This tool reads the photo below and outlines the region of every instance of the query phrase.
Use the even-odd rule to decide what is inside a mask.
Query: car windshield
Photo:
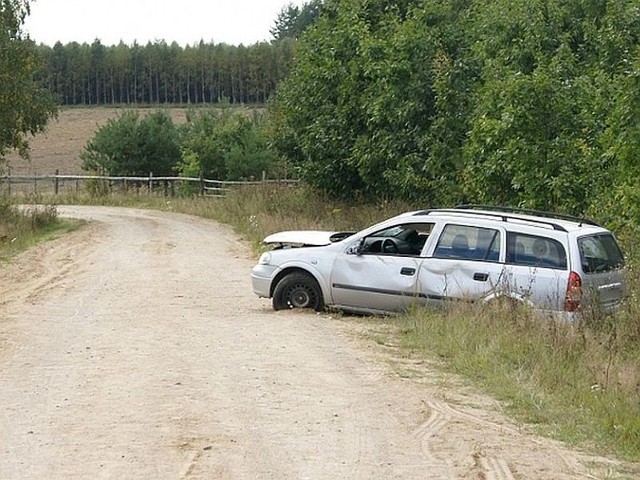
[[[382,253],[388,255],[420,255],[426,240],[433,228],[433,223],[411,223],[407,224],[395,225],[373,233],[363,239],[360,253]]]
[[[600,234],[598,235],[586,236],[578,239],[582,268],[585,273],[597,273],[604,272],[620,268],[624,266],[624,261],[622,253],[614,237],[610,234]]]
[[[398,225],[400,226],[395,226],[382,231],[376,233],[375,235],[379,237],[397,237],[407,229],[408,228],[403,225]]]

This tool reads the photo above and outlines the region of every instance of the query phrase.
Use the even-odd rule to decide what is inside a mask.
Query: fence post
[[[8,174],[7,178],[8,188],[8,193],[10,197],[11,195],[11,174],[11,167],[8,167]]]
[[[58,195],[59,189],[59,181],[58,177],[59,173],[59,169],[56,169],[55,171],[54,184],[54,194],[57,195]]]
[[[148,187],[149,195],[153,194],[152,193],[153,179],[153,174],[151,171],[149,174],[149,180]]]
[[[200,173],[200,196],[205,196],[205,193],[204,178],[202,170]]]

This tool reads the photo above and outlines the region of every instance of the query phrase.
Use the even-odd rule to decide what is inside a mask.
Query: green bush
[[[263,173],[272,171],[276,163],[274,154],[267,143],[265,132],[266,119],[255,112],[250,118],[244,113],[228,109],[220,110],[208,109],[189,113],[187,123],[182,129],[181,160],[176,170],[183,176],[194,177],[202,175],[206,178],[220,180],[245,180],[260,179]]]
[[[80,156],[85,170],[111,175],[134,176],[145,176],[152,172],[155,176],[172,175],[180,158],[179,133],[171,118],[165,111],[159,110],[141,118],[136,111],[129,110],[108,121],[106,125],[100,128],[92,140],[88,142]]]

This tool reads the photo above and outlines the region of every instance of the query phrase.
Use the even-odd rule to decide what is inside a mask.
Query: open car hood
[[[322,246],[342,240],[354,234],[356,232],[342,232],[320,231],[283,231],[267,236],[263,241],[264,244],[275,245],[280,248],[285,247]]]

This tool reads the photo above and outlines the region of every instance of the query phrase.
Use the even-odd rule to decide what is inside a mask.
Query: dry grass
[[[11,259],[13,255],[34,245],[38,242],[56,235],[76,228],[79,223],[68,221],[59,221],[55,207],[50,205],[37,208],[20,209],[0,197],[0,262]]]
[[[630,324],[623,314],[604,322],[600,319],[600,328],[589,328],[583,323],[563,323],[543,318],[524,308],[503,308],[493,305],[480,306],[455,304],[444,310],[421,309],[388,321],[395,323],[401,344],[416,354],[438,357],[445,368],[470,379],[502,402],[512,415],[531,425],[537,426],[540,432],[567,442],[636,461],[640,458],[640,412],[639,357],[636,339],[622,334]]]

